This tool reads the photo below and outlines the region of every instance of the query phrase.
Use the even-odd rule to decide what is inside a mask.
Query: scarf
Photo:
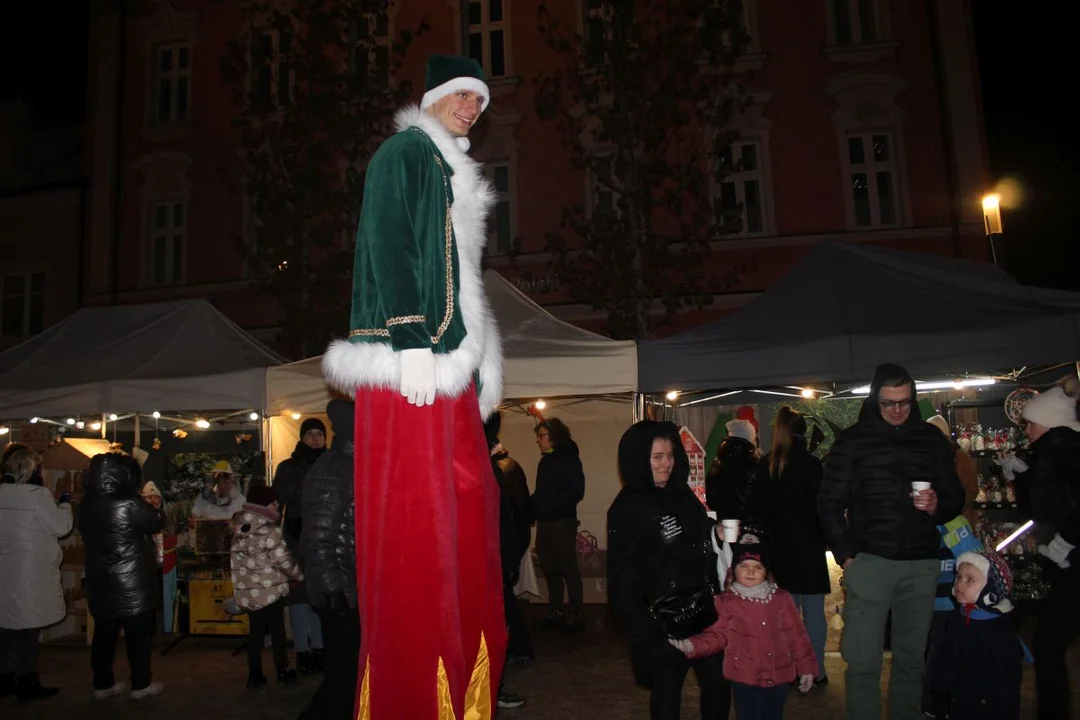
[[[733,593],[746,600],[761,603],[768,603],[772,598],[775,593],[777,586],[773,582],[766,580],[758,585],[751,587],[747,587],[737,582],[731,584],[730,589]]]

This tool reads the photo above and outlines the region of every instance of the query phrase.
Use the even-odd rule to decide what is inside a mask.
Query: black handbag
[[[653,602],[649,608],[650,613],[670,638],[685,639],[701,632],[718,620],[714,599],[714,589],[707,584],[703,586],[696,586],[676,591]]]

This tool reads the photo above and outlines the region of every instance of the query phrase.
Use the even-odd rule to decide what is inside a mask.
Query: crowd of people
[[[1080,629],[1073,603],[1080,587],[1080,426],[1077,383],[1062,383],[1028,401],[1022,412],[1029,448],[997,461],[1016,480],[1021,507],[1031,516],[1052,587],[1040,606],[1031,654],[1017,636],[1011,568],[992,548],[948,543],[947,533],[967,528],[975,488],[967,455],[954,444],[941,417],[921,418],[914,379],[898,365],[882,365],[856,423],[837,437],[823,464],[807,448],[807,419],[787,406],[777,409],[766,453],[758,448],[758,428],[747,419],[732,420],[705,482],[709,513],[689,487],[689,462],[675,424],[639,421],[622,436],[616,457],[623,486],[607,513],[609,606],[629,637],[633,679],[650,690],[650,716],[655,720],[680,718],[683,682],[691,669],[698,680],[701,718],[780,719],[792,690],[805,694],[828,684],[824,601],[831,588],[826,549],[843,569],[846,718],[880,718],[883,650],[890,648],[889,718],[1019,718],[1022,663],[1034,657],[1039,718],[1071,717],[1066,651]],[[55,500],[41,480],[41,455],[14,443],[5,450],[0,488],[0,694],[29,701],[51,697],[58,691],[42,684],[36,663],[39,632],[66,614],[59,569],[62,558],[58,542],[77,524],[85,546],[85,586],[94,632],[91,648],[92,698],[101,701],[126,693],[136,700],[163,692],[151,671],[151,648],[161,601],[161,576],[154,538],[167,524],[157,491],[144,482],[138,461],[118,452],[92,458],[76,513],[66,495]],[[248,688],[266,685],[261,659],[268,634],[278,683],[294,682],[284,625],[288,613],[298,669],[325,675],[302,718],[347,718],[354,710],[361,631],[356,580],[353,403],[334,399],[326,410],[334,436],[330,447],[322,421],[305,420],[293,456],[279,465],[273,484],[253,486],[244,497],[223,477],[214,481],[208,508],[231,508],[231,569],[236,611],[249,615]],[[585,493],[585,473],[569,428],[557,419],[543,419],[534,427],[540,458],[531,495],[525,471],[500,442],[501,416],[496,412],[484,427],[500,498],[500,544],[510,664],[531,665],[536,656],[514,587],[526,562],[534,524],[538,561],[549,588],[549,609],[540,626],[570,634],[584,632],[577,509]],[[115,679],[114,660],[120,630],[124,631],[130,682]],[[499,707],[519,707],[526,700],[505,685],[498,692]]]

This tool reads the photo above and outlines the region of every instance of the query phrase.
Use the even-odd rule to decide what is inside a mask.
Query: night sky
[[[1080,119],[1071,107],[1077,86],[1075,43],[1068,23],[1052,20],[1044,13],[1020,10],[1017,4],[972,0],[993,179],[1017,178],[1025,189],[1023,207],[1004,211],[1005,235],[1000,248],[1000,260],[1022,282],[1080,290],[1080,243],[1074,240],[1080,227],[1080,180],[1076,133]],[[37,121],[44,124],[78,124],[82,121],[85,87],[87,18],[86,3],[75,0],[59,4],[45,2],[9,3],[0,36],[0,97],[18,95],[35,106]],[[59,12],[58,7],[65,4],[77,7]]]

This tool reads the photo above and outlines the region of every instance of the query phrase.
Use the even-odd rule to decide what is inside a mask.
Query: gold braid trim
[[[438,166],[442,178],[444,189],[445,211],[444,234],[446,277],[445,282],[446,292],[444,317],[435,334],[431,338],[433,345],[438,344],[452,320],[454,309],[453,256],[453,226],[449,196],[450,192],[448,178],[441,158],[437,154],[432,157]],[[386,321],[386,329],[352,329],[347,337],[390,337],[389,327],[414,323],[423,323],[426,319],[424,315],[417,314],[391,318]],[[412,128],[422,133],[419,129]]]

